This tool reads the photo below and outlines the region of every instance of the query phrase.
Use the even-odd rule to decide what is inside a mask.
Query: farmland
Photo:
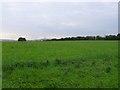
[[[42,42],[3,42],[2,45],[2,67],[3,73],[2,77],[3,81],[2,82],[3,88],[117,88],[118,86],[118,41],[46,41]]]

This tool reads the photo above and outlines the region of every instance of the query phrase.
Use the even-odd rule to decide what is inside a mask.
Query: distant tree
[[[83,36],[71,37],[67,37],[58,39],[54,38],[50,40],[52,41],[65,41],[66,40],[67,41],[74,40],[72,41],[77,40],[120,40],[120,33],[116,35],[110,35],[102,36],[96,35],[98,36]]]
[[[104,40],[104,38],[100,36],[96,36],[96,40]]]
[[[86,40],[95,40],[95,36],[86,36]]]
[[[117,36],[117,39],[120,40],[120,32]]]
[[[22,37],[20,37],[19,39],[18,37],[18,41],[26,41],[26,39]]]
[[[115,35],[108,35],[104,38],[107,40],[117,40],[117,36]]]
[[[78,36],[77,39],[80,40],[84,40],[86,38],[84,37]]]

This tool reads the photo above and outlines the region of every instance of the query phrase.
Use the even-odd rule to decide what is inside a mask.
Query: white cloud
[[[20,36],[25,36],[31,39],[32,38],[42,38],[46,36],[47,37],[57,37],[73,35],[73,36],[78,35],[83,35],[87,34],[94,35],[98,34],[102,35],[110,33],[115,34],[113,33],[117,33],[117,3],[98,3],[100,2],[90,3],[68,3],[63,2],[59,3],[4,3],[3,6],[3,31],[8,33],[3,35],[5,36],[3,37],[13,38],[17,38]]]
[[[70,27],[76,27],[80,24],[76,22],[63,22],[60,24],[64,26],[67,27],[65,26]]]
[[[12,39],[17,37],[18,36],[14,33],[10,33],[0,32],[0,38],[7,39]]]
[[[118,2],[120,0],[3,0],[0,2]]]

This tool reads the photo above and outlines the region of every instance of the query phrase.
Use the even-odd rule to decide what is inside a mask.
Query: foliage
[[[117,35],[107,35],[104,37],[97,35],[99,36],[83,36],[73,37],[69,37],[58,39],[55,38],[47,41],[58,41],[71,40],[120,40],[120,34]]]
[[[18,37],[18,41],[26,41],[26,39],[22,37],[20,37],[19,39]]]

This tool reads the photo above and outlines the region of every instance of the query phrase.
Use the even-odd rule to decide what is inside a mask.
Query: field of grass
[[[0,42],[0,89],[2,89],[2,42]]]
[[[2,68],[3,72],[2,78],[3,80],[2,82],[3,88],[117,88],[118,86],[118,41],[57,41],[46,41],[44,42],[3,42],[2,45],[2,54],[3,64]]]

